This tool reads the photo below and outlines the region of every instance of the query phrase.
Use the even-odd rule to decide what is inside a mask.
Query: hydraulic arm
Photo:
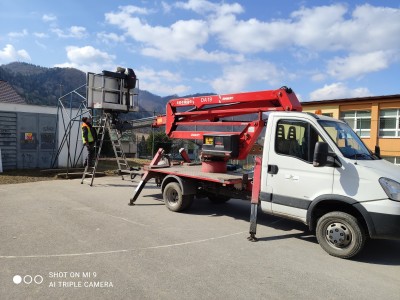
[[[153,124],[154,127],[166,126],[166,133],[170,138],[203,140],[203,158],[212,160],[224,156],[224,160],[231,158],[240,159],[245,159],[259,136],[265,124],[262,118],[262,113],[270,111],[302,111],[301,105],[294,92],[290,89],[286,87],[275,90],[219,95],[214,95],[197,97],[173,99],[167,103],[165,115],[157,117]],[[201,127],[206,126],[232,126],[244,128],[238,132],[219,131],[211,130],[207,131],[187,130],[179,130],[179,126]],[[227,121],[225,118],[251,114],[257,114],[256,119],[251,121]],[[232,146],[232,149],[223,149],[226,142]],[[220,152],[217,150],[219,145]]]

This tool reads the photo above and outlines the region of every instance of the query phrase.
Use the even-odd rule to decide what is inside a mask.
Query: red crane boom
[[[271,111],[302,111],[302,107],[295,94],[292,90],[286,87],[275,90],[238,93],[234,94],[216,95],[173,99],[168,102],[166,106],[166,114],[162,116],[157,117],[153,124],[154,127],[166,126],[166,133],[170,138],[185,139],[203,140],[203,144],[209,144],[214,141],[212,139],[204,140],[208,135],[229,136],[238,136],[238,151],[230,152],[228,156],[225,152],[225,159],[233,158],[240,159],[245,159],[265,125],[261,113]],[[243,130],[239,132],[192,131],[181,131],[177,130],[177,126],[244,126]],[[242,115],[255,114],[259,114],[256,120],[243,122],[239,121],[221,121],[222,118],[232,117]],[[215,152],[209,151],[204,157],[221,156]],[[183,112],[182,108],[189,108]],[[207,153],[203,148],[203,153]]]

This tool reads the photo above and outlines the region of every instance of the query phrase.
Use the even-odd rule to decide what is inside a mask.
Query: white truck
[[[189,208],[194,199],[208,198],[214,202],[226,202],[232,197],[251,201],[250,229],[249,240],[256,241],[257,210],[259,206],[263,212],[302,222],[315,232],[319,244],[328,254],[342,258],[351,258],[361,251],[367,239],[400,239],[400,168],[380,158],[377,147],[375,153],[371,152],[349,126],[342,121],[325,116],[301,112],[301,106],[293,92],[286,87],[270,91],[178,99],[171,100],[167,105],[166,115],[155,120],[154,126],[166,126],[166,133],[173,138],[184,138],[201,139],[203,144],[200,164],[192,163],[182,151],[183,163],[175,164],[167,160],[167,164],[160,164],[164,151],[160,149],[147,168],[130,201],[132,206],[148,180],[155,178],[160,185],[167,208],[173,211],[181,211]],[[255,160],[255,166],[253,172],[227,171],[228,159],[242,159],[254,150],[255,140],[265,131],[264,144]],[[242,131],[234,132],[194,131],[190,130],[178,131],[179,126],[243,126]],[[254,121],[225,121],[221,118],[243,115],[258,112],[258,118]],[[191,106],[190,110],[182,112],[182,106]]]

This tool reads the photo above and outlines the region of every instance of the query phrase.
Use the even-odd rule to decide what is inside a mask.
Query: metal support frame
[[[102,95],[102,102],[106,102],[105,96],[106,86],[105,82],[106,78],[123,84],[118,85],[120,90],[115,90],[107,91],[111,93],[119,92],[119,98],[125,102],[114,107],[112,103],[109,110],[122,111],[138,111],[138,101],[139,81],[133,71],[129,76],[123,75],[119,78],[110,78],[108,74],[114,74],[113,72],[103,71],[103,74],[99,74],[89,73],[87,77],[87,83],[62,96],[58,99],[57,112],[56,134],[60,130],[59,125],[61,119],[64,133],[57,150],[58,140],[53,150],[52,160],[50,168],[56,168],[59,157],[65,146],[67,153],[67,178],[70,168],[76,168],[81,158],[84,147],[78,150],[77,144],[80,139],[79,128],[75,137],[72,132],[75,122],[80,123],[82,116],[93,116],[93,109],[96,107],[89,107],[88,102],[88,91],[89,93],[92,106],[93,104],[93,90],[99,90]],[[102,87],[93,87],[94,80],[89,80],[89,76],[93,77],[97,76],[104,81]],[[125,87],[125,81],[130,79],[135,80],[135,86],[131,91]],[[72,145],[75,145],[75,149],[71,150]],[[128,103],[128,98],[131,98],[131,103]],[[75,114],[73,108],[77,110]],[[114,152],[116,151],[114,147]]]
[[[72,130],[77,121],[80,124],[82,116],[87,115],[92,116],[92,111],[86,107],[86,97],[84,96],[86,89],[86,84],[85,84],[62,96],[58,100],[56,130],[56,134],[59,130],[60,119],[62,122],[64,134],[57,149],[53,148],[53,154],[51,168],[56,168],[58,165],[58,159],[65,146],[67,151],[67,178],[70,168],[76,168],[82,155],[83,147],[78,151],[78,140],[80,139],[79,128],[79,124],[76,136],[73,134]],[[71,145],[75,145],[75,149],[71,151]]]
[[[148,168],[143,175],[141,180],[135,190],[131,199],[130,200],[129,205],[131,206],[135,205],[134,203],[137,199],[146,184],[152,177],[151,171],[149,171],[150,168],[158,164],[158,163],[162,158],[164,153],[164,149],[160,148],[149,165]]]
[[[259,203],[259,197],[261,186],[261,177],[262,161],[261,157],[256,157],[255,160],[255,165],[254,170],[252,190],[251,201],[250,226],[249,235],[248,240],[254,242],[259,241],[256,237],[257,225],[257,216]]]

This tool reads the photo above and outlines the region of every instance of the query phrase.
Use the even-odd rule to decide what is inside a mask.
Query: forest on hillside
[[[81,87],[83,87],[77,91],[85,97],[86,73],[74,68],[48,68],[21,62],[15,62],[4,65],[0,65],[0,79],[11,84],[18,94],[29,104],[36,105],[57,106],[59,98]],[[166,104],[170,100],[180,96],[174,95],[163,97],[156,95],[144,90],[139,90],[139,112],[129,113],[121,117],[124,119],[134,119],[152,116],[164,113]],[[187,95],[180,97],[187,97],[207,95],[211,93],[201,93],[203,94]]]
[[[13,86],[17,93],[23,97],[28,104],[52,106],[57,106],[58,100],[60,96],[77,88],[85,84],[86,80],[86,75],[84,72],[71,68],[46,68],[37,66],[32,64],[16,62],[0,66],[0,80],[6,81]]]

